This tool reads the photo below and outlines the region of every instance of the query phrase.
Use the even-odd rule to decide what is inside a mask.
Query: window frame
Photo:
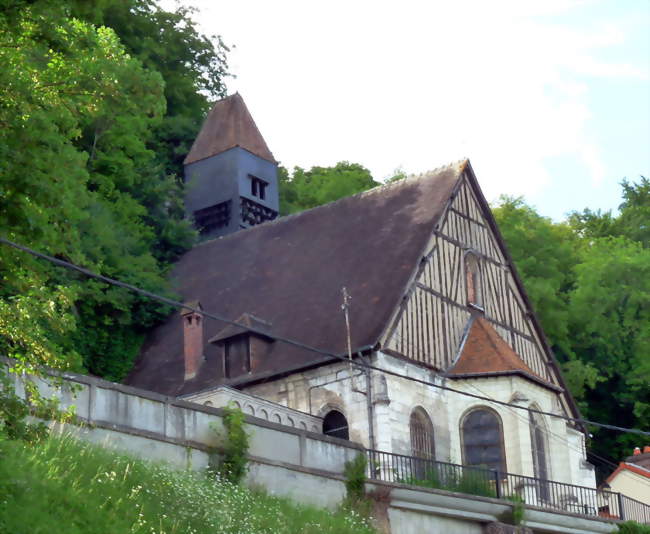
[[[481,259],[478,253],[474,249],[469,249],[465,251],[463,258],[463,264],[467,305],[480,311],[484,311],[484,289]]]
[[[256,176],[248,174],[251,181],[251,186],[250,190],[251,192],[251,196],[257,199],[266,200],[266,189],[270,183]]]
[[[411,449],[411,456],[417,458],[435,461],[436,457],[435,438],[435,429],[431,418],[426,410],[421,406],[417,406],[412,409],[409,418],[409,430]],[[430,451],[422,450],[422,451],[414,449],[414,441],[418,441],[419,436],[414,436],[414,429],[413,425],[414,419],[419,419],[418,423],[425,427],[420,437],[424,437],[427,439],[422,440],[425,445],[430,445]],[[417,452],[423,452],[429,456],[415,454]]]
[[[463,466],[479,468],[485,468],[493,470],[493,467],[480,467],[485,464],[478,464],[472,465],[468,464],[464,426],[469,416],[478,411],[485,411],[494,416],[497,422],[499,434],[499,439],[498,444],[500,448],[501,458],[501,469],[497,470],[504,476],[507,472],[507,460],[505,448],[505,443],[502,418],[496,410],[484,405],[477,405],[466,410],[461,417],[459,421],[459,429],[461,448],[461,456]]]
[[[233,379],[251,373],[252,366],[251,355],[250,336],[247,334],[240,334],[223,340],[223,376],[227,379]],[[229,367],[228,361],[229,357],[229,348],[235,340],[245,342],[246,352],[244,362],[244,372],[236,374],[231,374],[232,366]]]

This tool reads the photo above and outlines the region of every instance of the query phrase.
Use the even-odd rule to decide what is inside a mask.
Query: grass
[[[486,477],[484,472],[471,469],[472,468],[464,468],[460,474],[455,471],[442,473],[443,477],[436,469],[428,470],[419,477],[414,476],[405,478],[401,482],[407,484],[436,489],[441,489],[449,491],[473,495],[489,497],[496,497],[496,493],[490,481]]]
[[[43,533],[88,534],[132,533],[163,534],[233,533],[368,534],[376,533],[365,520],[354,513],[331,512],[313,507],[298,505],[288,500],[238,486],[196,472],[172,470],[164,465],[144,461],[66,437],[52,437],[35,445],[27,445],[23,442],[0,440],[0,533],[37,534]]]

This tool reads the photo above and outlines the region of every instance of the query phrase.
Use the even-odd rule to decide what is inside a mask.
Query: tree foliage
[[[556,354],[560,360],[569,386],[585,415],[594,420],[649,430],[650,412],[650,361],[647,356],[650,351],[650,262],[648,232],[650,224],[650,182],[642,176],[638,183],[622,181],[623,202],[617,214],[587,210],[572,213],[566,222],[557,223],[542,217],[521,199],[503,198],[493,211],[537,313]],[[636,442],[633,436],[595,429],[592,450],[616,462],[629,454]]]
[[[346,162],[340,162],[332,167],[320,167],[316,166],[307,171],[299,167],[295,167],[291,176],[285,168],[279,168],[280,210],[282,215],[294,213],[340,199],[371,188],[381,184],[374,180],[369,170],[358,164]]]
[[[182,150],[197,132],[209,99],[223,93],[222,79],[226,74],[225,49],[197,32],[186,9],[168,14],[149,1],[61,2],[38,0],[2,3],[0,15],[0,227],[7,238],[156,292],[166,292],[166,273],[169,263],[192,244],[195,234],[183,217],[181,183],[178,178],[179,156],[173,151]],[[89,371],[117,381],[129,370],[146,329],[166,314],[167,310],[118,288],[85,279],[3,246],[0,252],[0,352],[30,364]]]

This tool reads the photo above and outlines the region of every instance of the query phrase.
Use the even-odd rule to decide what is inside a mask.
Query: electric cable
[[[580,418],[574,418],[564,415],[552,413],[516,405],[467,392],[425,380],[411,377],[358,360],[351,360],[346,356],[334,353],[305,344],[299,341],[279,336],[273,336],[275,340],[283,342],[330,358],[334,358],[361,368],[368,369],[388,375],[426,385],[472,398],[547,416],[557,418],[584,425],[589,425],[621,432],[646,436],[650,436],[650,432],[638,429],[621,427]],[[251,326],[241,324],[229,319],[140,288],[136,286],[93,272],[85,268],[40,252],[0,236],[0,242],[11,247],[65,268],[77,271],[87,276],[134,292],[169,305],[190,310],[201,315],[226,324],[244,328],[252,333],[268,336],[268,332],[263,332]]]

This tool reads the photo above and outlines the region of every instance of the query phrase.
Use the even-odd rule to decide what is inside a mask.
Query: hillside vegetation
[[[372,534],[376,532],[355,514],[335,513],[311,507],[297,505],[285,499],[272,496],[260,491],[253,491],[196,472],[171,470],[163,465],[142,461],[66,437],[50,437],[32,446],[21,441],[0,440],[0,532],[15,534],[49,534],[56,532],[71,534],[208,534],[263,533],[274,534]]]
[[[159,294],[171,295],[167,273],[179,256],[193,245],[197,236],[184,216],[182,162],[212,102],[226,94],[228,48],[219,39],[199,32],[192,10],[181,7],[169,12],[152,0],[5,0],[0,7],[0,236]],[[650,181],[643,177],[637,182],[623,180],[620,213],[577,211],[560,223],[543,217],[522,199],[503,198],[493,209],[499,226],[571,389],[586,417],[602,422],[650,431],[650,247]],[[86,278],[0,244],[0,355],[12,357],[26,367],[41,366],[85,372],[120,382],[131,369],[147,331],[170,314],[170,308],[117,287]],[[377,183],[368,170],[358,163],[342,162],[332,167],[279,169],[282,214],[298,212],[372,187]],[[637,436],[590,428],[592,450],[616,463],[641,443]],[[400,170],[390,181],[405,176]]]

